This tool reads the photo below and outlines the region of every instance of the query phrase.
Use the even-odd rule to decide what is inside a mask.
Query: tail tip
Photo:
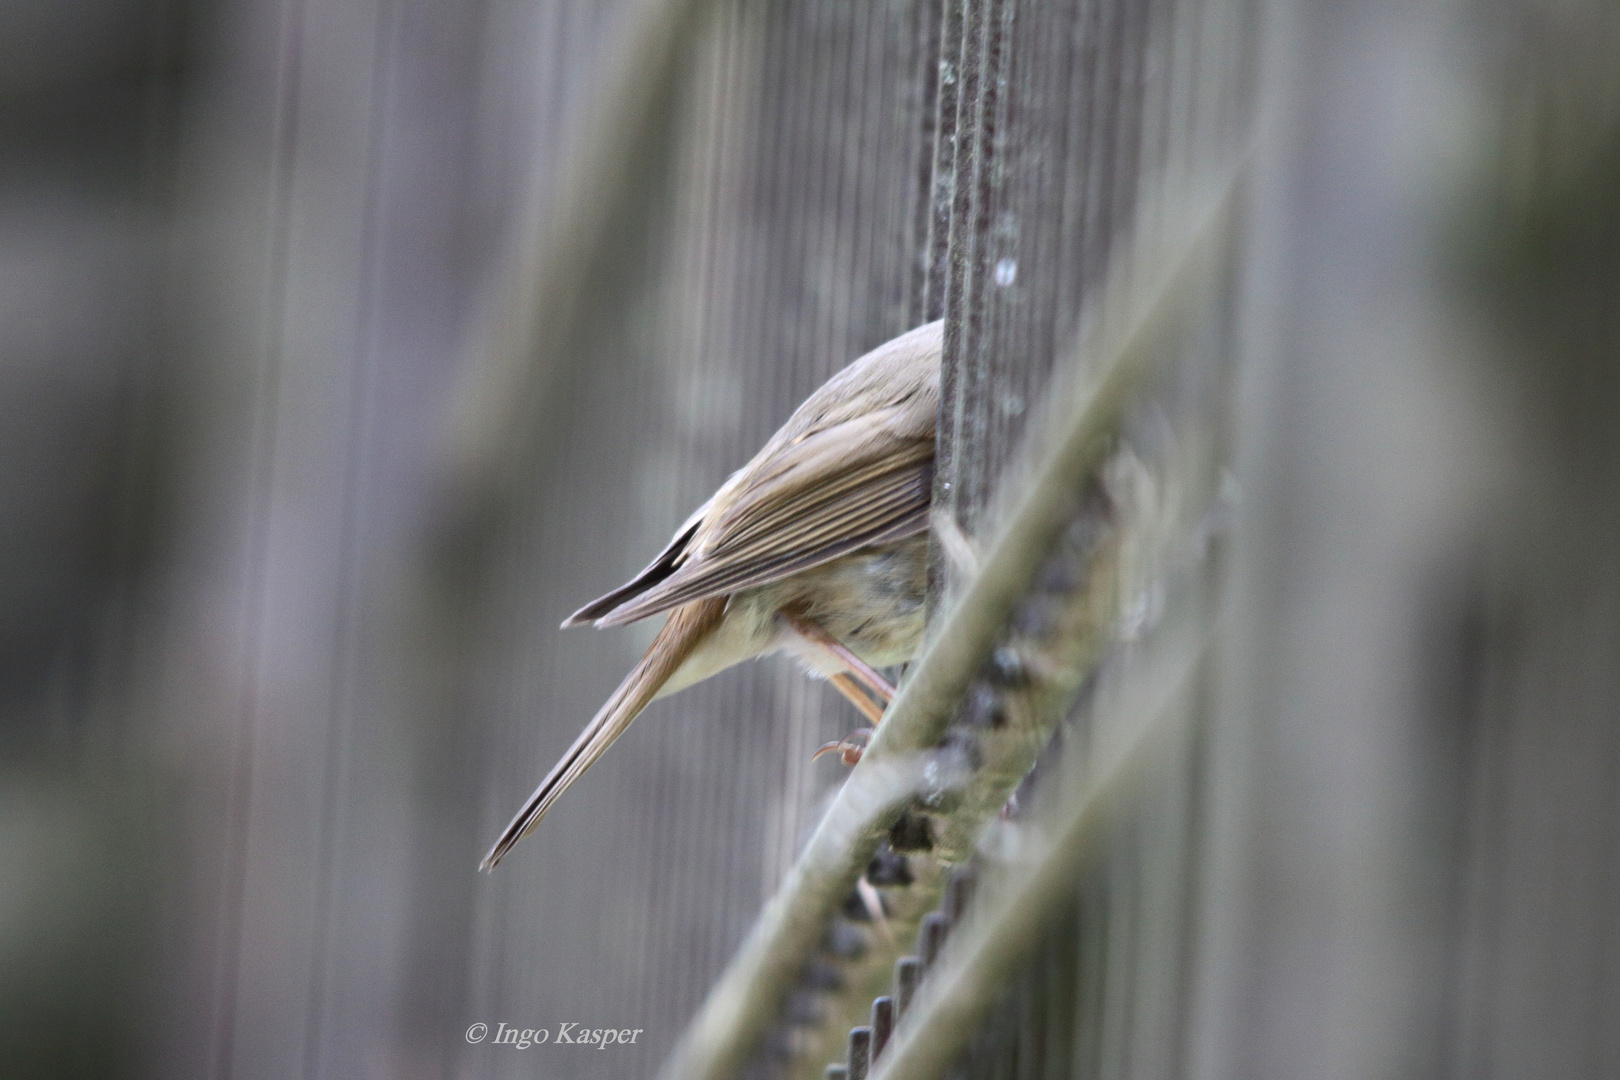
[[[511,850],[512,844],[503,836],[484,857],[477,868],[480,873],[491,873],[501,861]]]
[[[606,617],[594,618],[587,615],[582,612],[578,612],[562,621],[559,625],[559,629],[568,629],[583,626],[593,626],[598,628],[613,625],[606,622]]]

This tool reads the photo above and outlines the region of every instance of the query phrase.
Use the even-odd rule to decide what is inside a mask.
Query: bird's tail
[[[674,610],[647,651],[512,820],[480,866],[480,870],[491,871],[510,849],[530,832],[560,796],[611,746],[680,666],[719,623],[727,603],[723,596],[689,603]]]

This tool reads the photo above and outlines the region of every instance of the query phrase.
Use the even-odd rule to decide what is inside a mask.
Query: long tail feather
[[[530,833],[556,800],[611,746],[699,644],[718,624],[725,610],[725,598],[717,598],[691,603],[675,609],[641,660],[635,666],[515,816],[479,867],[483,871],[492,870],[514,845]]]

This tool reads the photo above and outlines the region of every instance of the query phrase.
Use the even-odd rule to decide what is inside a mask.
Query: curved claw
[[[812,757],[812,762],[827,752],[838,751],[845,764],[851,766],[857,764],[863,755],[865,748],[864,742],[854,742],[858,738],[869,740],[873,734],[873,730],[869,728],[861,728],[836,741],[827,743],[820,747]]]

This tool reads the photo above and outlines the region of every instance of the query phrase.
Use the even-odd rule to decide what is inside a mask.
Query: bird
[[[895,688],[876,670],[912,660],[923,637],[943,329],[939,320],[903,333],[853,361],[808,397],[762,448],[679,527],[670,543],[633,579],[573,613],[561,626],[615,627],[667,612],[666,621],[645,653],[521,808],[479,866],[485,872],[495,867],[652,701],[676,692],[745,660],[786,650],[813,676],[825,677],[874,724],[879,723]],[[821,750],[840,750],[847,763],[858,761],[861,730]]]

